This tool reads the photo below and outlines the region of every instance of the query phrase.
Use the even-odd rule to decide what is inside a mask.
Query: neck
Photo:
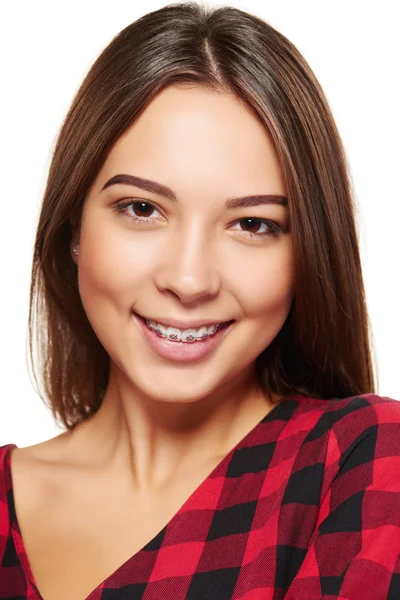
[[[154,401],[143,397],[114,367],[110,374],[109,384],[101,407],[91,419],[78,425],[72,434],[83,445],[82,454],[93,468],[130,471],[135,487],[144,488],[162,486],[173,474],[191,469],[198,465],[220,460],[273,408],[276,396],[266,398],[250,373],[214,395],[192,403],[178,403]]]

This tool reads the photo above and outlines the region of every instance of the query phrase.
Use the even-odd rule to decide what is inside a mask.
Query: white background
[[[27,368],[27,324],[31,259],[34,234],[51,154],[57,133],[74,95],[88,69],[101,51],[121,29],[144,14],[164,6],[167,2],[114,0],[103,4],[93,0],[58,2],[26,0],[3,3],[0,12],[1,93],[0,98],[1,139],[0,146],[1,191],[0,247],[1,273],[0,316],[1,345],[0,445],[8,443],[26,446],[43,441],[60,433],[49,412],[34,391]],[[246,0],[229,4],[260,16],[292,41],[310,64],[326,93],[345,145],[359,209],[358,224],[368,308],[373,330],[379,375],[378,394],[400,399],[399,363],[400,323],[398,311],[400,292],[399,246],[400,188],[398,177],[400,169],[399,66],[400,51],[399,20],[396,16],[398,1],[299,0]]]

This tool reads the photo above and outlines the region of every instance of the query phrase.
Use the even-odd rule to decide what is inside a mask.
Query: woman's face
[[[253,372],[255,358],[275,339],[287,316],[293,296],[293,253],[283,181],[278,160],[268,133],[255,115],[232,95],[202,89],[171,86],[160,93],[113,148],[85,200],[79,237],[80,251],[78,260],[79,286],[83,304],[94,331],[110,356],[112,371],[140,393],[157,400],[188,403],[216,394],[236,392]],[[198,327],[232,321],[233,325],[221,329],[207,341],[183,342],[169,341],[150,331],[137,314],[167,327],[180,320],[183,330],[196,325],[196,335],[206,333]],[[269,203],[267,195],[282,196]]]

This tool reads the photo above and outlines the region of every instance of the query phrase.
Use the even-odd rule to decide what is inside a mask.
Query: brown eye
[[[251,217],[247,218],[243,218],[235,224],[240,226],[240,231],[243,233],[248,234],[248,236],[256,238],[277,237],[283,233],[282,229],[276,222],[266,219],[260,218]]]
[[[142,201],[136,201],[131,203],[134,215],[138,217],[143,217],[145,218],[151,216],[152,212],[155,208],[150,204],[146,202]]]
[[[132,221],[138,223],[146,223],[161,218],[159,217],[154,217],[154,211],[159,212],[155,206],[148,202],[141,200],[128,200],[119,203],[114,206],[114,210],[118,213]]]
[[[259,228],[262,223],[258,220],[254,218],[247,218],[240,221],[241,224],[245,223],[244,224],[247,229],[246,229],[249,233],[253,233],[255,234],[259,233]]]

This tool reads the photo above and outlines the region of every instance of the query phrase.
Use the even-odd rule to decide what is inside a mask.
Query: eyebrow
[[[169,199],[173,201],[178,201],[175,193],[168,187],[159,183],[130,174],[117,174],[106,182],[101,191],[113,185],[119,184],[130,185],[140,188],[144,190]],[[226,199],[225,208],[232,209],[242,207],[251,207],[261,205],[275,204],[285,206],[287,205],[287,197],[276,194],[259,194],[242,197]]]

